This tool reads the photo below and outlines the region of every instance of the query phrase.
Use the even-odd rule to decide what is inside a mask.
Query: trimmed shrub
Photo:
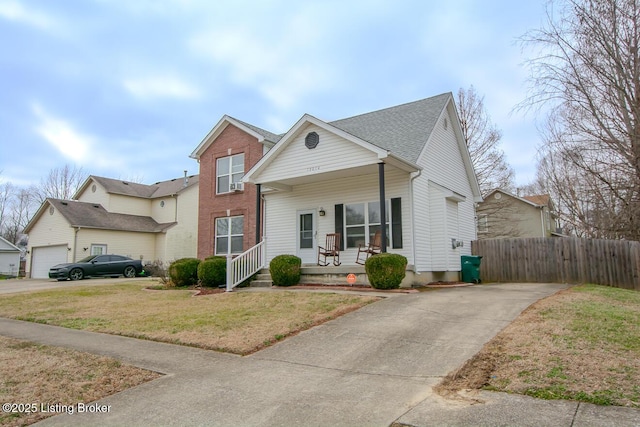
[[[301,260],[299,257],[292,255],[280,255],[275,257],[271,260],[269,269],[274,286],[291,286],[297,284],[300,279]]]
[[[198,266],[201,261],[196,258],[183,258],[175,261],[170,264],[168,272],[171,280],[175,285],[181,287],[191,286],[197,284],[198,278]]]
[[[395,289],[399,287],[406,274],[407,258],[399,254],[381,253],[368,258],[365,263],[365,270],[371,286],[377,289]]]
[[[213,256],[215,257],[208,257],[198,265],[197,272],[199,281],[202,286],[213,287],[218,287],[226,284],[226,264],[227,262],[225,257]]]

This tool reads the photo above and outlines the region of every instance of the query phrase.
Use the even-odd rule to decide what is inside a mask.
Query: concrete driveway
[[[54,279],[12,279],[0,281],[0,294],[14,293],[52,289],[71,286],[94,286],[106,284],[112,284],[121,282],[142,281],[154,281],[152,278],[141,277],[132,279],[122,278],[91,278],[78,281],[58,281]]]
[[[486,404],[474,405],[444,400],[431,390],[447,373],[461,365],[532,303],[567,287],[559,284],[502,284],[446,289],[421,293],[395,295],[290,338],[250,356],[244,357],[185,347],[9,320],[0,318],[0,334],[115,357],[128,363],[166,374],[161,378],[103,399],[97,403],[108,406],[108,412],[63,414],[38,423],[44,426],[88,425],[95,426],[147,425],[162,426],[388,426],[397,421],[412,426],[452,425],[519,426],[548,425],[573,427],[602,425],[637,426],[640,422],[640,411],[626,408],[604,408],[564,401],[550,402],[491,393]]]

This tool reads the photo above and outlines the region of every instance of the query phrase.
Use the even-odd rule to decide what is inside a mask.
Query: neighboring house
[[[0,236],[0,276],[16,277],[19,275],[20,261],[20,257],[21,251],[18,247]]]
[[[280,138],[279,136],[225,115],[214,127],[193,152],[190,156],[199,161],[200,171],[197,256],[202,259],[212,255],[240,254],[260,241],[260,236],[256,237],[257,201],[258,193],[255,185],[242,183],[241,179],[248,170],[259,161],[262,157]]]
[[[124,255],[147,262],[169,262],[181,257],[196,257],[198,189],[198,175],[147,185],[94,176],[90,176],[80,188],[72,200],[46,199],[24,230],[29,236],[29,243],[26,269],[31,278],[46,278],[50,267],[56,264],[77,261],[89,255],[106,253]]]
[[[547,237],[560,236],[557,218],[552,200],[548,194],[527,196],[520,197],[500,189],[496,189],[487,195],[483,202],[479,203],[477,209],[477,228],[478,239],[528,237]]]
[[[470,157],[461,130],[452,93],[445,94],[333,122],[326,122],[309,115],[301,117],[287,133],[278,138],[277,144],[248,171],[242,181],[257,186],[264,201],[264,207],[257,196],[254,209],[258,215],[254,232],[245,224],[242,232],[265,236],[267,261],[280,254],[294,254],[302,258],[304,264],[316,264],[318,247],[324,245],[326,233],[341,233],[341,260],[344,265],[355,265],[358,246],[369,242],[385,220],[383,244],[387,251],[404,255],[408,260],[409,282],[420,283],[441,280],[459,280],[460,255],[470,254],[472,240],[476,239],[475,204],[482,200]],[[254,141],[268,141],[267,137],[254,129]],[[201,222],[211,222],[213,217],[201,218]],[[210,173],[208,180],[213,180],[215,175]],[[201,162],[201,176],[205,173]]]

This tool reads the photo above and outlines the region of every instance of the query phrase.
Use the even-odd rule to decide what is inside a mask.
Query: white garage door
[[[52,246],[33,248],[31,271],[31,278],[48,278],[48,274],[50,267],[54,266],[54,265],[67,262],[67,245],[61,245],[57,246]]]

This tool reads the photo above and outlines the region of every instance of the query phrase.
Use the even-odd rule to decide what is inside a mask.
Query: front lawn
[[[537,398],[575,400],[597,404],[640,407],[640,292],[595,285],[584,285],[574,287],[539,301],[526,310],[458,371],[449,375],[437,389],[445,395],[453,391],[478,388],[529,395]]]
[[[323,293],[301,292],[238,292],[196,296],[189,290],[149,290],[136,283],[101,286],[65,288],[46,291],[0,296],[0,316],[90,331],[108,333],[191,346],[246,355],[281,339],[376,301],[377,297]]]

